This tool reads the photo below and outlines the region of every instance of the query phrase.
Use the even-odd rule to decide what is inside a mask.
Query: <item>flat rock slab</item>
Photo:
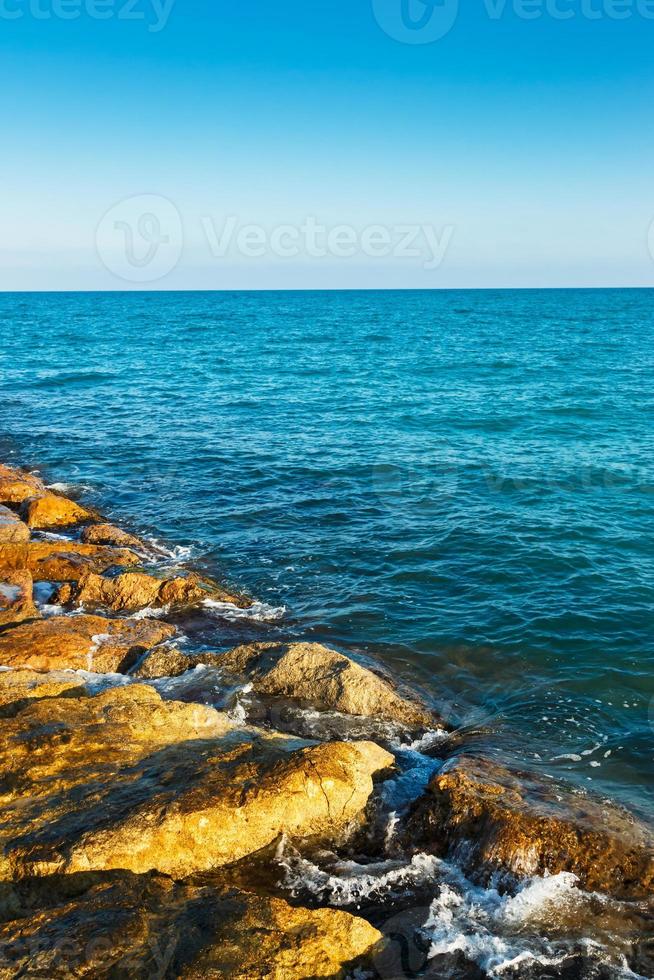
[[[654,839],[649,829],[626,811],[529,773],[513,772],[488,760],[463,756],[451,762],[434,778],[427,792],[414,806],[409,816],[404,833],[405,843],[417,850],[428,850],[442,857],[456,855],[472,870],[488,876],[495,872],[508,872],[520,878],[567,872],[577,875],[584,889],[610,894],[621,899],[644,899],[654,893]]]
[[[21,521],[14,511],[4,505],[0,505],[0,544],[20,544],[28,541],[30,537],[30,528],[22,521]]]
[[[15,716],[32,702],[60,696],[81,696],[85,694],[85,688],[74,673],[63,671],[44,674],[28,670],[0,670],[0,719]]]
[[[26,524],[32,529],[43,529],[73,526],[91,521],[97,518],[95,513],[60,495],[48,491],[24,501],[21,510],[21,514]]]
[[[60,616],[23,624],[0,635],[0,666],[16,668],[29,668],[37,671],[68,670],[86,670],[98,673],[114,673],[129,670],[146,651],[177,634],[175,627],[157,620],[106,619],[98,616],[80,615],[76,616]]]
[[[19,504],[31,497],[42,494],[47,492],[45,485],[39,477],[26,471],[0,464],[0,503],[7,504]]]
[[[435,727],[436,720],[432,712],[418,702],[401,696],[389,682],[340,653],[318,644],[299,643],[286,645],[264,644],[238,647],[222,656],[218,664],[222,669],[247,678],[256,694],[285,698],[310,705],[314,708],[335,711],[350,715],[381,719],[415,729]]]
[[[218,882],[199,885],[177,883],[156,874],[137,876],[124,871],[19,883],[0,889],[0,979],[11,980],[17,976],[66,980],[71,977],[115,978],[128,977],[138,980],[164,980],[212,978],[231,980],[298,980],[341,977],[345,967],[378,949],[382,935],[364,920],[337,910],[295,908],[280,899],[265,897]]]
[[[60,542],[31,542],[23,544],[0,544],[0,567],[9,570],[29,570],[35,581],[47,581],[56,582],[77,581],[86,573],[91,572],[102,573],[113,567],[134,566],[140,564],[141,558],[130,550],[64,541]]]
[[[27,571],[6,572],[0,569],[0,627],[9,627],[33,619],[40,618],[40,613],[33,600],[33,582],[31,574]]]
[[[3,738],[0,742],[0,880],[122,869],[139,874],[156,871],[179,878],[232,863],[273,843],[281,835],[318,844],[335,843],[362,815],[373,788],[372,775],[391,766],[394,757],[372,742],[311,745],[254,730],[235,730],[227,716],[205,706],[163,701],[150,686],[132,685],[112,689],[97,697],[57,698],[38,701],[3,723]]]
[[[106,545],[146,552],[156,550],[149,546],[133,535],[111,524],[94,524],[83,529],[81,539],[84,543],[99,545]]]
[[[128,572],[112,577],[106,577],[90,572],[84,574],[75,585],[62,585],[54,601],[64,605],[105,608],[117,612],[133,612],[149,608],[159,608],[175,605],[186,606],[200,603],[206,599],[211,598],[226,602],[240,603],[238,597],[232,596],[201,580],[199,576],[192,574],[165,579],[139,572]]]

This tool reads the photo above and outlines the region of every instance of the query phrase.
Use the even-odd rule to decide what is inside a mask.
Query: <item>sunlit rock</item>
[[[0,666],[17,668],[22,667],[42,671],[67,669],[76,670],[82,669],[98,673],[125,671],[134,665],[142,654],[157,644],[174,636],[176,632],[174,626],[155,620],[106,619],[98,616],[81,615],[77,616],[60,616],[23,624],[0,635]]]

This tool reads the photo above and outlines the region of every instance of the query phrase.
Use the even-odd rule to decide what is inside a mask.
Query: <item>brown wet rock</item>
[[[155,620],[108,619],[96,616],[81,615],[54,617],[20,625],[0,635],[0,666],[16,668],[22,667],[44,672],[63,669],[92,671],[98,673],[110,673],[128,670],[142,654],[157,644],[174,636],[177,630],[171,625]]]
[[[103,607],[118,612],[133,612],[151,607],[158,608],[174,605],[190,605],[199,603],[208,598],[219,598],[223,601],[238,601],[233,597],[221,592],[218,596],[214,587],[202,581],[197,575],[191,574],[164,579],[140,572],[130,572],[109,578],[91,572],[83,574],[75,586],[64,585],[53,600],[62,604],[90,607]]]
[[[99,545],[106,545],[130,549],[143,552],[151,549],[135,536],[111,524],[94,524],[84,529],[80,539],[85,543]]]
[[[45,529],[74,526],[94,520],[96,516],[93,512],[58,494],[48,492],[38,496],[32,497],[24,502],[21,508],[21,514],[28,527],[35,529]]]
[[[513,772],[488,760],[463,756],[447,764],[444,770],[434,778],[427,792],[414,806],[407,820],[404,837],[407,844],[418,850],[428,850],[442,857],[456,853],[470,869],[480,871],[486,876],[496,871],[511,873],[519,878],[564,872],[576,874],[583,889],[611,894],[620,899],[639,899],[651,895],[654,888],[654,839],[650,830],[624,810],[527,773]]]
[[[0,569],[0,628],[11,626],[32,619],[40,618],[40,613],[34,603],[33,596],[33,582],[31,574],[26,571],[8,572]]]
[[[141,561],[140,557],[130,550],[99,546],[66,541],[57,542],[31,541],[24,544],[0,544],[0,567],[9,570],[25,570],[30,571],[35,581],[50,581],[54,582],[77,581],[87,572],[103,572],[113,567],[138,565]]]
[[[202,705],[164,702],[151,687],[134,685],[114,688],[97,697],[55,698],[35,703],[4,723],[0,746],[0,880],[120,869],[142,874],[155,870],[179,878],[233,863],[273,843],[281,835],[318,844],[337,841],[362,816],[373,788],[372,775],[392,765],[393,757],[372,742],[311,744],[253,730],[235,730],[227,716]]]
[[[43,481],[35,475],[23,470],[0,464],[0,503],[7,504],[19,504],[31,497],[47,492]]]
[[[426,707],[401,695],[390,683],[340,653],[318,644],[309,643],[281,644],[257,644],[239,647],[223,655],[218,665],[229,672],[243,676],[252,683],[254,693],[285,698],[308,704],[315,708],[394,722],[412,728],[430,728],[436,725],[436,718]]]
[[[311,910],[293,907],[284,901],[229,886],[218,879],[210,884],[179,883],[155,874],[135,875],[123,871],[22,882],[0,888],[0,979],[5,980],[19,976],[68,980],[71,976],[101,978],[129,977],[138,980],[162,980],[220,978],[227,980],[301,980],[311,977],[342,977],[344,968],[377,949],[383,937],[365,921],[344,912],[328,909]]]
[[[142,680],[152,680],[170,677],[178,677],[201,665],[219,668],[222,654],[210,653],[187,655],[171,646],[163,646],[154,649],[147,654],[138,665],[129,672],[130,676]]]
[[[62,671],[45,674],[20,669],[18,670],[0,671],[0,718],[13,717],[32,702],[49,698],[64,696],[79,696],[84,694],[84,688],[73,673]]]
[[[30,537],[30,531],[26,524],[10,509],[4,505],[0,505],[0,544],[19,544],[28,541]]]

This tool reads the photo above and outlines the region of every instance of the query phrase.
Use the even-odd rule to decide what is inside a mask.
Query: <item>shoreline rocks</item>
[[[81,535],[82,543],[111,546],[145,552],[152,550],[137,537],[111,524],[95,524],[84,528]]]
[[[41,479],[34,474],[2,464],[0,464],[0,503],[13,505],[20,504],[32,497],[47,493],[47,489]]]
[[[165,579],[161,579],[142,572],[128,572],[109,578],[89,571],[82,574],[75,585],[65,584],[59,590],[54,599],[58,604],[91,607],[102,607],[117,612],[135,612],[149,608],[159,608],[174,605],[191,605],[200,603],[210,598],[235,604],[243,601],[204,582],[199,576],[191,574]]]
[[[70,617],[58,616],[19,625],[9,631],[0,634],[0,667],[27,668],[43,672],[66,669],[105,673],[126,672],[145,652],[158,644],[175,636],[176,628],[159,620],[106,619],[98,616],[80,615]]]
[[[55,582],[78,581],[86,572],[102,573],[114,567],[136,566],[141,563],[140,557],[132,551],[66,541],[49,542],[45,541],[32,541],[22,544],[0,544],[0,568],[11,570],[28,570],[36,581],[48,581]]]
[[[34,603],[33,596],[33,582],[31,574],[27,571],[6,572],[0,568],[0,628],[13,626],[28,620],[41,618],[41,614]]]
[[[257,644],[239,647],[221,656],[218,665],[227,672],[244,677],[252,686],[253,693],[284,698],[309,705],[318,710],[328,710],[350,715],[380,719],[415,729],[435,727],[435,716],[424,705],[401,696],[390,683],[337,651],[315,643],[296,643],[292,644]]]
[[[315,643],[257,642],[220,653],[184,654],[173,645],[176,628],[158,618],[120,618],[151,608],[192,606],[212,598],[246,608],[252,603],[191,572],[157,574],[156,549],[46,487],[39,477],[0,464],[0,797],[0,980],[21,976],[165,977],[300,980],[310,977],[334,977],[380,948],[381,934],[362,919],[331,909],[298,908],[270,895],[277,887],[259,876],[273,872],[273,846],[287,836],[298,850],[320,861],[328,850],[338,866],[354,847],[402,860],[424,850],[456,861],[485,882],[496,872],[515,878],[570,870],[585,888],[630,900],[652,899],[654,863],[650,831],[624,812],[538,778],[467,755],[447,761],[418,800],[408,803],[441,763],[411,769],[413,752],[391,754],[369,737],[397,746],[397,727],[387,740],[388,724],[402,728],[402,741],[440,725],[426,705],[346,655]],[[54,601],[70,606],[97,606],[116,615],[71,614],[42,617],[34,602],[33,581],[59,586]],[[304,715],[311,719],[306,739],[246,724],[260,706],[267,724],[280,728],[288,704],[288,731],[302,732],[292,719]],[[158,684],[172,701],[141,681],[177,677],[203,663],[212,669],[182,682]],[[30,532],[30,528],[73,528],[67,539]],[[97,682],[74,671],[127,675]],[[395,785],[401,784],[397,813],[389,811]],[[375,898],[367,909],[372,921],[381,921]],[[227,703],[231,716],[202,702]],[[140,570],[150,561],[155,574]]]
[[[5,735],[0,746],[0,796],[3,818],[0,828],[0,879],[8,880],[57,874],[120,869],[141,874],[156,871],[180,878],[236,862],[287,835],[292,839],[333,844],[362,816],[373,789],[373,775],[393,765],[393,756],[372,742],[310,744],[251,729],[237,729],[225,714],[201,705],[166,702],[149,686],[116,687],[96,696],[49,698],[28,704],[17,716],[4,722]]]
[[[77,976],[100,978],[121,977],[168,980],[229,976],[233,980],[299,980],[342,977],[345,969],[382,946],[383,936],[364,920],[338,910],[295,908],[284,901],[236,888],[217,879],[201,884],[177,883],[157,874],[134,875],[124,871],[22,882],[0,892],[0,979],[9,980],[19,975],[46,977],[56,980]]]
[[[21,516],[29,528],[36,529],[47,529],[74,526],[94,520],[97,515],[67,498],[51,492],[47,492],[42,495],[33,497],[26,500],[21,507]]]
[[[529,773],[512,771],[487,759],[462,756],[449,762],[430,784],[426,794],[413,805],[404,828],[404,839],[413,849],[430,851],[440,857],[457,856],[465,866],[487,878],[495,872],[505,872],[520,878],[570,872],[577,876],[582,888],[629,900],[651,897],[654,892],[654,840],[649,829],[625,811]]]
[[[30,537],[30,528],[9,508],[0,504],[0,544],[21,544],[27,542]]]

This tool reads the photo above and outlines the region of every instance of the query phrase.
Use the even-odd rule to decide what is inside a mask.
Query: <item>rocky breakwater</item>
[[[0,493],[9,532],[0,542],[0,566],[5,588],[0,623],[0,801],[0,976],[153,976],[280,977],[337,976],[380,946],[382,935],[364,920],[342,911],[293,907],[284,900],[220,877],[220,869],[244,862],[285,837],[301,847],[334,847],[363,825],[375,782],[394,766],[393,755],[372,741],[309,741],[243,724],[208,706],[166,701],[150,686],[107,679],[109,686],[98,693],[88,686],[88,677],[130,671],[149,649],[157,657],[173,656],[176,626],[143,614],[143,609],[200,603],[208,596],[245,607],[251,602],[189,572],[167,577],[146,570],[153,550],[121,529],[97,521],[96,514],[48,491],[37,476],[1,467]],[[50,601],[66,608],[38,607],[33,594],[33,580],[55,590]],[[54,542],[38,535],[42,526],[67,528],[71,538]],[[199,873],[210,874],[210,881],[193,881]]]
[[[649,830],[619,809],[467,753],[464,733],[450,739],[431,710],[413,692],[400,690],[382,671],[317,643],[257,642],[222,651],[192,650],[180,631],[180,610],[198,614],[208,597],[247,612],[251,600],[187,569],[171,569],[156,547],[107,521],[93,510],[50,491],[36,475],[0,465],[0,977],[191,977],[293,980],[351,975],[359,966],[370,976],[435,976],[464,978],[492,976],[460,935],[442,939],[466,905],[442,876],[447,860],[482,884],[501,876],[507,895],[520,891],[520,880],[568,872],[587,890],[639,904],[639,930],[652,894],[652,844]],[[412,903],[400,884],[419,875],[422,892],[407,916],[420,942],[393,959],[401,913]],[[284,880],[286,852],[310,871],[302,887]],[[529,956],[518,951],[511,978],[532,977]],[[631,958],[634,966],[651,962],[642,948]],[[429,951],[429,934],[442,937]],[[420,754],[425,743],[438,758]],[[411,949],[424,950],[416,965]]]

